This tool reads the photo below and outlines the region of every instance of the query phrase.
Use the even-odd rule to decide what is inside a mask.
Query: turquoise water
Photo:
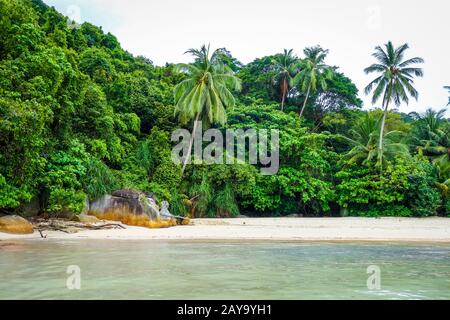
[[[269,243],[207,242],[88,240],[74,241],[35,240],[18,242],[0,241],[0,299],[450,299],[450,245],[349,244],[319,243]],[[81,289],[69,290],[66,284],[68,276],[67,267],[75,264],[80,267]],[[370,264],[380,267],[381,289],[367,289],[367,268]]]

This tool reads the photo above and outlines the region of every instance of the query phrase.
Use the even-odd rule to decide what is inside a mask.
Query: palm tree
[[[372,103],[375,104],[382,96],[382,107],[384,111],[380,127],[380,137],[378,146],[379,152],[379,156],[382,157],[383,149],[383,142],[386,118],[388,111],[389,104],[392,100],[398,106],[404,101],[407,105],[409,101],[408,94],[417,100],[418,96],[418,92],[413,86],[413,76],[423,77],[423,69],[411,66],[425,61],[422,58],[416,57],[406,60],[404,60],[405,51],[409,48],[408,44],[404,44],[397,48],[395,48],[390,40],[385,46],[385,50],[379,46],[376,47],[372,57],[376,57],[377,63],[373,64],[364,70],[367,75],[374,72],[381,74],[371,82],[365,89],[365,93],[368,94],[373,90]]]
[[[187,78],[174,87],[175,113],[179,117],[181,124],[186,124],[194,119],[193,132],[196,132],[198,120],[202,120],[209,123],[217,123],[222,124],[226,122],[226,108],[232,108],[235,104],[235,99],[231,91],[234,90],[238,91],[241,90],[241,83],[240,79],[236,77],[232,70],[221,61],[221,50],[216,50],[210,55],[210,47],[203,45],[200,50],[190,48],[187,52],[195,57],[195,62],[191,64],[178,64],[175,68],[176,71],[185,73]],[[189,160],[192,148],[194,134],[192,134],[189,145],[188,152],[183,164],[182,172],[184,173],[187,164]]]
[[[439,145],[444,146],[449,146],[450,138],[445,131],[446,128],[444,127],[445,121],[445,117],[446,109],[435,111],[429,107],[422,115],[416,112],[412,112],[408,115],[415,120],[415,129],[414,140],[413,144],[418,147],[425,147],[425,148]],[[445,148],[445,153],[447,153],[447,148]]]
[[[319,46],[304,48],[305,59],[302,62],[301,70],[296,77],[294,81],[295,83],[299,84],[301,91],[306,92],[306,96],[300,113],[300,118],[302,117],[308,100],[311,93],[316,92],[319,86],[322,90],[326,90],[327,86],[326,80],[330,80],[333,75],[333,69],[324,63],[324,61],[329,51],[323,49]]]
[[[410,113],[411,117],[416,120],[415,125],[415,130],[412,145],[415,146],[420,154],[427,156],[434,165],[437,170],[440,182],[441,181],[449,187],[450,187],[450,123],[444,119],[446,109],[435,111],[429,108],[424,114]]]
[[[407,145],[403,143],[405,137],[405,133],[401,131],[389,131],[384,135],[383,146],[385,151],[380,158],[378,146],[380,129],[380,120],[375,119],[372,114],[366,113],[364,117],[359,120],[356,124],[349,132],[351,137],[339,135],[337,137],[342,139],[348,143],[352,148],[343,158],[349,164],[367,164],[376,159],[379,161],[384,162],[393,160],[397,157],[409,157],[410,155]]]
[[[438,177],[437,187],[439,188],[441,192],[444,197],[450,197],[450,163],[449,159],[444,157],[441,157],[436,159],[433,163],[436,169],[437,169]]]
[[[284,49],[284,53],[276,56],[273,61],[273,62],[278,73],[277,78],[280,86],[280,90],[282,98],[281,103],[281,110],[285,109],[284,108],[285,100],[292,86],[294,78],[298,70],[298,59],[293,53],[292,49],[288,50]]]

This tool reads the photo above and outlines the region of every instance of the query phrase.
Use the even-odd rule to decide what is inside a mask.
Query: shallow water
[[[352,244],[318,243],[266,243],[208,242],[90,240],[63,241],[49,240],[15,242],[0,241],[0,299],[450,299],[450,245]],[[72,265],[80,266],[81,273],[81,290],[68,290],[66,283],[68,277],[67,268]],[[381,273],[381,289],[373,290],[367,289],[367,268],[371,265],[379,266]]]

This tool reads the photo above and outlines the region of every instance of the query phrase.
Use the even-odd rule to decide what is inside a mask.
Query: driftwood
[[[43,230],[38,229],[38,230],[40,234],[41,238],[47,238],[47,235],[44,235],[42,231]]]
[[[43,231],[57,231],[67,233],[69,234],[76,233],[83,230],[93,230],[116,229],[126,229],[126,227],[119,223],[107,223],[103,222],[99,223],[86,223],[67,220],[61,219],[50,219],[36,218],[31,221],[36,229],[38,230],[42,238],[47,238],[47,235],[43,235]]]
[[[86,226],[86,228],[94,230],[107,229],[126,229],[126,227],[121,224],[117,224],[109,223],[108,224],[98,225]]]

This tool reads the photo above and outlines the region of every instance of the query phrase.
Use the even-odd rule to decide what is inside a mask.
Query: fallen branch
[[[117,229],[126,229],[126,227],[119,223],[108,223],[98,224],[84,223],[72,221],[55,219],[48,220],[46,219],[38,218],[33,221],[35,227],[40,233],[42,238],[48,237],[41,232],[44,231],[58,231],[70,234],[80,231],[88,229],[89,230]]]
[[[40,234],[41,238],[47,238],[47,235],[44,235],[42,231],[43,230],[38,229],[38,230]]]
[[[90,226],[86,226],[86,228],[94,230],[105,229],[112,229],[117,228],[122,229],[126,229],[126,227],[120,224],[114,224],[108,223],[110,224],[96,225]]]

